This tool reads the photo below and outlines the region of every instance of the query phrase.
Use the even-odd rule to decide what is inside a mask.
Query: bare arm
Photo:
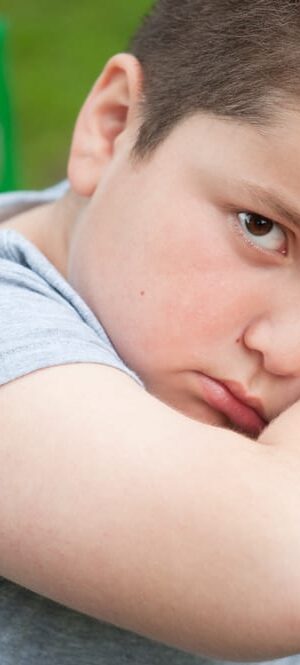
[[[241,435],[200,424],[179,414],[150,396],[119,371],[94,365],[75,365],[42,370],[0,389],[0,574],[67,605],[107,621],[188,650],[228,659],[264,659],[300,652],[300,526],[300,452],[284,454],[286,446],[254,444]]]

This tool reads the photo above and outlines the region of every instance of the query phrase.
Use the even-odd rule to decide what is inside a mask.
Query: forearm
[[[285,461],[290,460],[292,467],[299,470],[300,475],[300,401],[299,401],[282,413],[275,419],[270,424],[263,432],[259,439],[259,442],[272,447]]]
[[[184,417],[159,403],[117,372],[90,367],[55,369],[29,377],[0,391],[1,456],[0,473],[1,500],[0,505],[0,573],[44,595],[104,620],[185,649],[226,659],[266,659],[300,651],[300,582],[298,572],[300,553],[300,532],[299,528],[300,492],[292,466],[270,446],[258,445],[233,432],[205,426]]]

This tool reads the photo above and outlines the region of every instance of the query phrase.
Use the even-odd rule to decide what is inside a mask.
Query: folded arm
[[[294,407],[295,434],[290,437],[287,427],[278,420],[263,434],[261,445],[233,432],[200,424],[176,412],[152,397],[121,372],[101,366],[81,364],[42,370],[0,388],[0,574],[64,604],[109,622],[184,649],[226,659],[267,659],[300,652],[300,481],[300,448],[297,444],[298,410]]]

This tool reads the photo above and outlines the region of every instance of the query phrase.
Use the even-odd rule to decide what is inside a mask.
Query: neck
[[[86,200],[81,198],[69,191],[59,200],[55,202],[39,206],[20,214],[1,224],[1,228],[5,227],[14,229],[22,234],[40,250],[65,278],[67,278],[69,249],[74,228],[80,211]]]

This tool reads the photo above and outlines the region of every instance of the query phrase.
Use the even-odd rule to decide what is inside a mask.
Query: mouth
[[[264,416],[261,402],[256,398],[245,395],[244,390],[240,384],[232,381],[219,381],[201,373],[197,372],[201,397],[208,405],[226,416],[232,425],[237,429],[248,435],[257,437],[261,433],[268,423]]]

